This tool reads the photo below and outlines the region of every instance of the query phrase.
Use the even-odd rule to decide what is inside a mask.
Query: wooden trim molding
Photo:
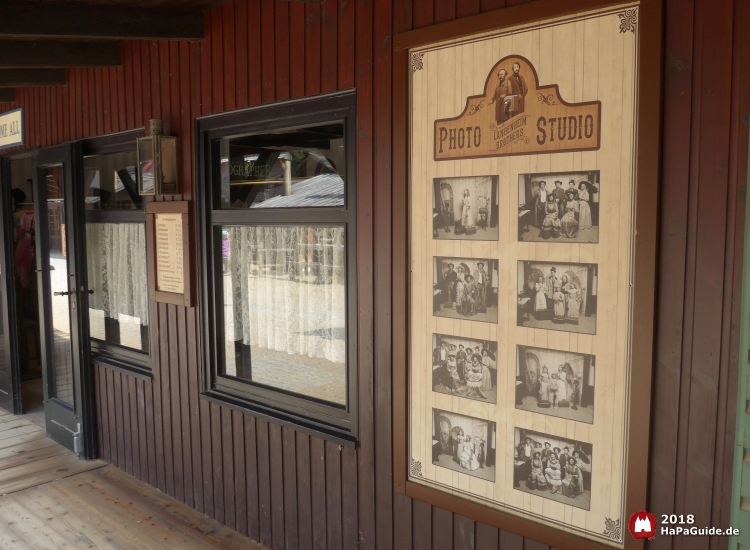
[[[34,69],[22,68],[17,68],[13,69],[0,69],[0,87],[5,88],[10,88],[34,86],[44,86],[61,85],[67,83],[67,74],[66,69],[62,68],[49,69],[49,68]]]
[[[3,2],[0,6],[0,37],[17,38],[69,38],[90,39],[195,40],[204,38],[204,11],[199,9],[182,10],[140,6],[140,7],[94,4],[79,2],[50,3],[32,2]]]
[[[40,41],[0,40],[0,68],[56,68],[79,67],[109,67],[121,65],[121,47],[119,43],[115,42],[73,41]]]

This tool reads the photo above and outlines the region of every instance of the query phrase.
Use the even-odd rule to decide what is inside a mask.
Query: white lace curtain
[[[148,290],[146,257],[145,224],[139,223],[86,223],[89,288],[94,291],[89,297],[89,308],[102,310],[107,318],[117,319],[122,314],[139,318],[142,325],[148,326]]]
[[[345,233],[342,227],[224,227],[231,244],[224,284],[232,287],[225,290],[226,338],[232,338],[245,344],[310,357],[323,358],[333,362],[344,363],[346,355],[346,310]]]

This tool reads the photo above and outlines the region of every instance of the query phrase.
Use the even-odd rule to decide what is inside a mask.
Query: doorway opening
[[[44,424],[44,400],[37,276],[35,205],[36,195],[33,183],[34,179],[34,164],[32,156],[10,160],[10,210],[12,214],[12,257],[13,273],[8,273],[8,282],[12,287],[15,297],[15,312],[10,312],[17,324],[17,341],[19,372],[22,390],[20,404],[21,414],[28,415],[30,420]],[[61,226],[59,222],[50,228],[51,232],[55,232],[57,240],[60,240]]]

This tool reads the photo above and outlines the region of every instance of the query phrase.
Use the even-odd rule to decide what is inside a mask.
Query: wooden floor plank
[[[6,498],[13,498],[32,511],[45,522],[45,528],[51,528],[66,538],[72,548],[116,548],[107,534],[100,530],[99,526],[84,521],[71,510],[50,496],[46,485],[32,488],[25,491],[18,492]]]
[[[248,538],[225,526],[217,530],[217,522],[202,514],[184,505],[178,501],[143,484],[114,468],[107,468],[90,473],[87,477],[101,484],[101,489],[108,494],[115,495],[119,498],[136,503],[143,512],[152,515],[160,515],[164,521],[175,528],[186,530],[193,536],[204,541],[212,548],[220,547],[229,550],[242,550],[248,548]]]
[[[79,461],[77,457],[74,453],[69,452],[61,455],[40,460],[29,464],[25,463],[18,466],[0,470],[0,488],[4,482],[20,479],[32,475],[36,475],[53,468],[57,468],[68,463]]]
[[[40,439],[46,438],[46,435],[44,431],[36,427],[32,426],[35,429],[23,434],[17,434],[12,437],[0,440],[0,450],[15,446],[24,443]]]
[[[170,548],[169,544],[165,541],[156,540],[147,533],[143,521],[148,518],[121,511],[120,507],[113,506],[111,501],[99,498],[97,494],[89,494],[79,481],[81,475],[50,484],[44,487],[52,492],[65,506],[72,509],[85,520],[99,528],[106,528],[114,542],[123,547],[121,541],[125,540],[127,546],[160,550]]]
[[[4,432],[16,428],[27,426],[31,423],[26,420],[15,417],[12,419],[5,419],[0,422],[0,437],[4,437]]]
[[[63,524],[73,532],[80,541],[79,545],[74,548],[90,548],[92,543],[94,548],[120,550],[141,550],[141,546],[125,535],[118,535],[119,528],[114,528],[108,524],[100,521],[95,521],[79,506],[70,506],[66,500],[60,497],[53,488],[54,483],[42,486],[36,487],[14,494],[15,498],[29,498],[46,513],[53,514],[56,523]]]
[[[0,416],[0,430],[6,426],[10,424],[16,424],[20,422],[29,424],[27,420],[19,416],[8,415],[10,416]]]
[[[48,513],[33,500],[25,502],[18,498],[19,492],[9,497],[0,505],[0,509],[7,507],[17,517],[19,522],[34,532],[37,537],[42,537],[44,542],[49,544],[52,548],[96,548],[93,543],[67,527],[59,518]]]
[[[140,522],[142,532],[157,541],[170,541],[172,546],[182,548],[190,547],[199,550],[213,550],[216,546],[189,535],[184,525],[177,525],[166,517],[135,499],[129,498],[109,485],[104,484],[100,479],[89,476],[77,476],[76,482],[85,492],[87,500],[93,496],[112,509],[114,513],[124,519]]]
[[[74,461],[68,462],[62,462],[48,469],[30,474],[19,478],[12,478],[4,483],[0,483],[0,495],[9,494],[14,492],[23,490],[85,472],[93,469],[105,467],[107,464],[100,461],[84,461],[75,459]],[[1,475],[9,470],[0,473]]]
[[[50,439],[45,437],[43,438],[5,448],[0,450],[0,460],[7,458],[9,458],[37,450],[47,447],[61,447],[60,445]]]
[[[23,539],[23,537],[16,532],[2,520],[0,520],[0,548],[11,550],[35,550],[33,546]]]
[[[0,471],[36,462],[40,460],[70,454],[70,451],[52,441],[52,445],[41,445],[36,448],[29,448],[38,444],[49,442],[51,440],[45,439],[30,442],[26,444],[11,448],[12,449],[18,449],[18,451],[10,456],[0,457]]]
[[[171,497],[152,491],[144,491],[157,498],[144,498],[143,494],[132,488],[133,484],[129,479],[125,484],[115,483],[96,473],[84,476],[91,487],[110,498],[125,504],[135,512],[151,518],[154,523],[154,528],[160,528],[165,535],[172,533],[191,533],[192,539],[190,543],[195,548],[247,548],[247,539],[235,531],[224,526],[220,529],[216,529],[217,523],[209,518],[193,511]],[[169,508],[181,510],[184,515],[185,520],[168,512]],[[197,526],[201,523],[197,518],[205,518],[208,522],[208,529],[202,529]],[[174,540],[174,535],[169,538]],[[187,544],[188,540],[182,543]]]
[[[0,519],[4,520],[18,533],[38,550],[57,550],[71,547],[71,543],[43,520],[16,499],[9,496],[0,508]]]
[[[0,445],[20,435],[29,434],[36,434],[40,433],[44,435],[44,431],[39,426],[35,426],[30,422],[24,420],[22,425],[11,429],[0,432]]]

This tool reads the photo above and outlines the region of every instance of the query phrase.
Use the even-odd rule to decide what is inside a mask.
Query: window
[[[207,342],[207,384],[205,396],[349,445],[356,441],[356,188],[354,178],[354,93],[348,93],[224,114],[199,120],[203,175],[201,198],[202,270]]]
[[[147,374],[150,369],[149,307],[145,226],[146,218],[143,199],[138,194],[135,144],[136,136],[121,137],[120,147],[96,148],[96,140],[84,156],[83,179],[86,196],[85,202],[86,220],[86,242],[89,297],[89,322],[92,353],[95,359],[137,373]]]

